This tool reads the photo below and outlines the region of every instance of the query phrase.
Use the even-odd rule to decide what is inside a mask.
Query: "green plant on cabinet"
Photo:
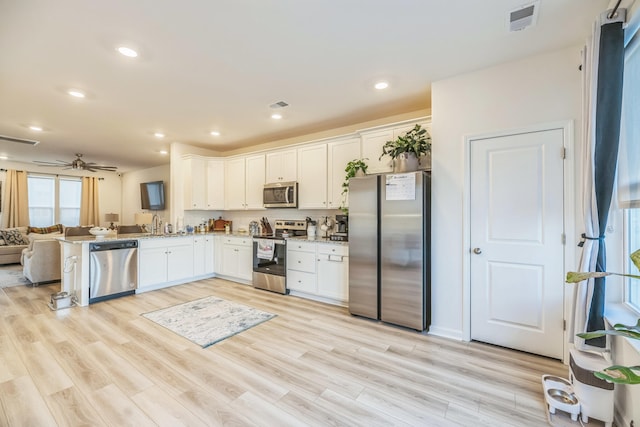
[[[418,160],[421,156],[426,154],[431,151],[431,137],[426,129],[422,128],[420,124],[416,124],[414,128],[399,136],[394,140],[387,141],[382,148],[382,153],[379,158],[380,161],[383,156],[387,155],[394,159],[405,153],[410,153],[415,155]]]
[[[349,189],[349,180],[354,177],[356,177],[359,173],[366,174],[368,166],[365,161],[369,158],[365,158],[363,159],[355,159],[348,162],[345,168],[346,173],[344,182],[342,184],[342,202],[340,208],[346,216],[348,213],[348,209],[345,205],[346,199],[346,195]]]

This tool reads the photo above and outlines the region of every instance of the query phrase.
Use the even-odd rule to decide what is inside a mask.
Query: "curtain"
[[[3,203],[2,228],[25,226],[29,226],[28,186],[27,181],[27,172],[23,171],[7,170],[6,175]]]
[[[594,27],[593,37],[589,46],[585,48],[583,67],[584,74],[583,87],[583,136],[584,140],[583,211],[585,230],[581,244],[583,248],[580,264],[580,271],[606,271],[606,256],[605,233],[614,186],[619,142],[624,61],[624,10],[619,10],[615,18],[608,18],[610,11],[603,13]],[[574,336],[576,333],[604,329],[605,278],[596,278],[575,285],[574,318],[572,335],[577,349],[603,351],[606,347],[606,336],[586,341]]]
[[[99,179],[94,177],[82,177],[82,189],[80,215],[80,225],[83,226],[92,225],[97,226],[100,224],[99,209]]]

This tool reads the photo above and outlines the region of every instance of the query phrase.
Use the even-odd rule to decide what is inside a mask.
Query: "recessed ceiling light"
[[[376,89],[380,90],[385,89],[389,86],[387,82],[381,81],[382,82],[378,82],[374,85],[375,89]]]
[[[42,127],[37,126],[33,125],[28,127],[30,128],[29,129],[33,131],[40,132],[43,130]]]
[[[154,135],[155,137],[160,138],[164,138],[165,136],[165,134],[161,132],[155,132]]]
[[[216,131],[212,131],[211,130],[210,135],[215,136],[220,136],[220,132]]]
[[[128,57],[134,58],[138,56],[138,53],[134,50],[128,47],[122,46],[117,48],[117,51],[121,54]]]
[[[1,157],[0,155],[0,160],[8,160],[8,157],[3,155]]]
[[[278,120],[282,118],[282,115],[278,114],[272,114],[271,117],[273,119]]]
[[[74,89],[72,89],[67,92],[70,96],[72,96],[78,98],[85,98],[86,96],[84,92]]]
[[[158,152],[162,155],[167,155],[168,153],[168,151],[166,150],[161,150]]]

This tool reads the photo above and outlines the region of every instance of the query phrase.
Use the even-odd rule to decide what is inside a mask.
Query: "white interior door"
[[[471,257],[471,338],[477,340],[560,359],[563,355],[563,283],[564,279],[563,170],[563,129],[551,129],[475,140],[471,141],[471,210],[470,227]]]

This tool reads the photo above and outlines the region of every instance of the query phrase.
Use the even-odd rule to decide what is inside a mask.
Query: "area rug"
[[[274,314],[261,311],[251,307],[211,296],[189,302],[143,314],[144,317],[199,345],[204,348],[273,318]]]
[[[7,265],[0,267],[0,288],[5,288],[23,285],[32,283],[24,277],[23,272],[23,266],[19,264],[13,264],[11,265]]]

